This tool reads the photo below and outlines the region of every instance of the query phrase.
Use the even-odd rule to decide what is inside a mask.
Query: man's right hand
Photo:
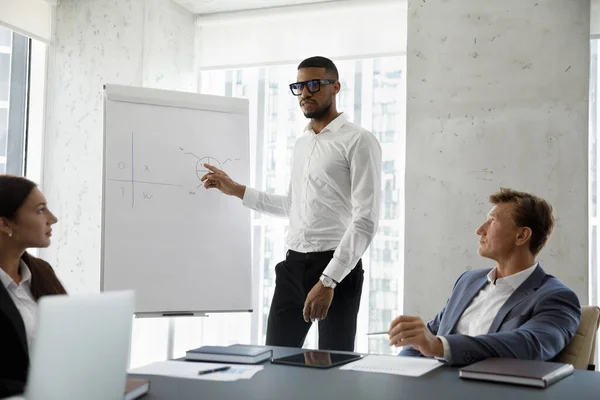
[[[444,354],[443,344],[440,338],[434,335],[429,329],[427,325],[421,318],[414,316],[407,316],[401,315],[392,321],[389,330],[390,346],[411,346],[418,350],[426,357],[435,357],[442,358]]]
[[[211,171],[202,176],[201,181],[203,182],[206,189],[217,188],[223,193],[228,195],[232,195],[242,199],[244,195],[246,187],[235,182],[223,171],[210,164],[203,164],[205,168]]]

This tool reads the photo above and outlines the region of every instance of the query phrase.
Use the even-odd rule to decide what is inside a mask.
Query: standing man
[[[381,185],[381,147],[372,133],[348,121],[346,115],[337,111],[335,99],[341,88],[337,68],[331,60],[323,57],[311,57],[301,62],[298,67],[297,82],[290,84],[291,93],[298,97],[301,109],[310,122],[295,144],[290,183],[287,195],[276,195],[258,191],[235,182],[223,171],[205,163],[210,172],[202,177],[205,188],[216,188],[225,194],[240,197],[244,205],[256,211],[275,216],[289,217],[289,229],[286,241],[289,248],[285,260],[276,266],[276,286],[268,319],[266,345],[302,347],[312,322],[319,321],[319,349],[353,351],[364,274],[360,258],[370,244],[377,230],[379,216]]]

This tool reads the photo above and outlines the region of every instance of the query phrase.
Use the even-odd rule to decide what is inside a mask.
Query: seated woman
[[[35,339],[35,330],[37,302],[41,296],[67,293],[49,264],[28,254],[26,248],[45,248],[50,245],[51,227],[58,220],[47,207],[45,197],[34,183],[24,178],[0,174],[0,347],[0,397],[12,395],[24,391],[29,365],[29,354],[32,343]]]

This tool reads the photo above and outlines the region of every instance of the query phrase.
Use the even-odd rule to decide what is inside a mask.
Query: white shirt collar
[[[26,263],[22,259],[20,262],[20,268],[21,280],[20,284],[28,283],[31,279],[31,272]],[[8,274],[4,270],[0,268],[0,280],[6,289],[12,284],[18,286]]]
[[[515,290],[533,273],[535,269],[538,265],[537,261],[534,265],[524,270],[506,277],[502,278],[496,279],[497,267],[494,268],[488,273],[487,278],[489,283],[494,283],[495,280],[497,285],[507,285],[511,287]]]
[[[321,132],[322,133],[326,130],[327,130],[333,133],[337,132],[348,120],[346,114],[342,112],[342,113],[328,124]],[[314,132],[312,128],[312,122],[310,122],[306,125],[305,130],[305,132],[313,133],[314,135]]]

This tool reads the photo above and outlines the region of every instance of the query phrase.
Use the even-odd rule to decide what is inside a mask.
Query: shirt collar
[[[321,132],[322,133],[326,130],[331,131],[329,132],[336,133],[348,120],[346,114],[342,112],[342,113],[328,124]],[[306,125],[305,130],[305,132],[314,133],[312,129],[312,122],[310,122]]]
[[[20,266],[20,270],[22,281],[21,279],[21,284],[25,283],[30,282],[32,277],[31,272],[27,264],[22,260],[21,259]]]
[[[509,286],[515,290],[530,276],[538,265],[537,261],[534,265],[524,270],[512,275],[502,278],[496,279],[497,267],[494,268],[488,273],[487,278],[489,283],[494,283],[496,280],[496,285],[500,284]]]
[[[26,263],[22,259],[20,262],[20,268],[21,280],[20,284],[28,283],[31,279],[31,272]],[[13,280],[5,271],[0,268],[0,280],[5,288],[8,288],[12,284],[18,286]]]

